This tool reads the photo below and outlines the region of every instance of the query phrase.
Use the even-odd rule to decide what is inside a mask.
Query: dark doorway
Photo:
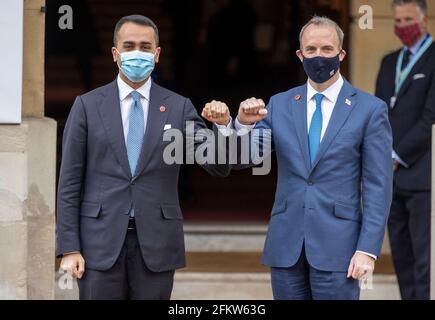
[[[122,16],[134,13],[144,14],[154,20],[160,29],[162,50],[161,61],[154,74],[157,82],[183,95],[190,97],[199,111],[205,103],[213,99],[219,99],[227,102],[235,117],[240,101],[253,96],[267,100],[275,93],[286,90],[305,81],[305,76],[299,62],[294,54],[299,45],[298,37],[301,26],[313,15],[326,15],[339,22],[347,34],[349,23],[349,0],[310,0],[306,1],[274,0],[81,0],[46,0],[46,87],[45,104],[46,116],[58,120],[58,167],[61,157],[61,139],[65,122],[72,104],[76,96],[112,81],[118,73],[110,54],[114,26]],[[180,199],[186,220],[229,220],[266,221],[273,203],[276,181],[276,166],[268,176],[252,176],[250,170],[233,173],[230,178],[223,180],[210,177],[199,167],[184,167],[180,179]],[[62,4],[72,6],[74,17],[73,30],[62,30],[58,28],[59,8]],[[348,66],[344,65],[344,75],[348,74]]]

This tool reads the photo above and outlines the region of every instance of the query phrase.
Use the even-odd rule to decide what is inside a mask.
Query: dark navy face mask
[[[319,56],[313,58],[309,58],[303,57],[303,63],[304,69],[309,78],[316,83],[321,84],[329,80],[336,74],[340,67],[340,58],[339,53],[337,56],[329,58],[325,57]]]

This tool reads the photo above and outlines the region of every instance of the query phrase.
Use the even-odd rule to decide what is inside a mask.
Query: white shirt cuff
[[[393,160],[397,161],[399,164],[406,168],[409,168],[409,165],[404,162],[397,153],[393,150],[392,156]]]
[[[363,251],[358,250],[355,252],[361,253],[368,256],[373,258],[373,259],[377,260],[377,256]]]
[[[241,136],[248,134],[254,128],[256,124],[251,125],[247,125],[241,124],[237,116],[235,122],[234,126],[236,130],[238,135]]]
[[[232,122],[232,118],[230,118],[230,120],[228,124],[226,125],[222,125],[215,123],[215,124],[219,131],[223,136],[227,137],[231,136],[233,130],[231,126]]]

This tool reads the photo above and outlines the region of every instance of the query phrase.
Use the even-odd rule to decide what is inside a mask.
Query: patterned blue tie
[[[136,169],[142,146],[144,135],[144,114],[143,107],[140,100],[141,95],[138,92],[134,91],[130,93],[134,101],[130,111],[129,122],[129,129],[127,139],[127,151],[129,164],[132,176],[134,176]],[[130,211],[130,216],[134,218],[134,208],[132,207]]]
[[[130,111],[130,123],[128,131],[127,142],[127,146],[128,162],[130,165],[131,174],[133,177],[136,171],[137,162],[139,159],[140,151],[142,150],[142,146],[144,133],[144,117],[142,105],[140,102],[140,92],[134,91],[130,94],[133,99],[133,104]]]
[[[314,96],[316,103],[316,109],[313,115],[309,131],[309,141],[310,159],[311,165],[313,165],[317,155],[320,146],[323,121],[321,108],[324,95],[318,93]]]
[[[143,142],[144,134],[144,114],[143,107],[140,100],[141,95],[138,92],[134,91],[130,93],[134,101],[130,111],[129,122],[129,129],[127,139],[127,151],[130,168],[132,176],[134,176],[136,169],[137,164],[140,154]]]

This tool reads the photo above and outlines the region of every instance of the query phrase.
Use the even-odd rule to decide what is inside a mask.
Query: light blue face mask
[[[120,68],[123,74],[131,81],[136,83],[141,82],[148,78],[151,74],[154,69],[155,65],[155,54],[146,52],[143,52],[138,50],[125,52],[121,53],[117,50],[117,51],[121,58]]]

